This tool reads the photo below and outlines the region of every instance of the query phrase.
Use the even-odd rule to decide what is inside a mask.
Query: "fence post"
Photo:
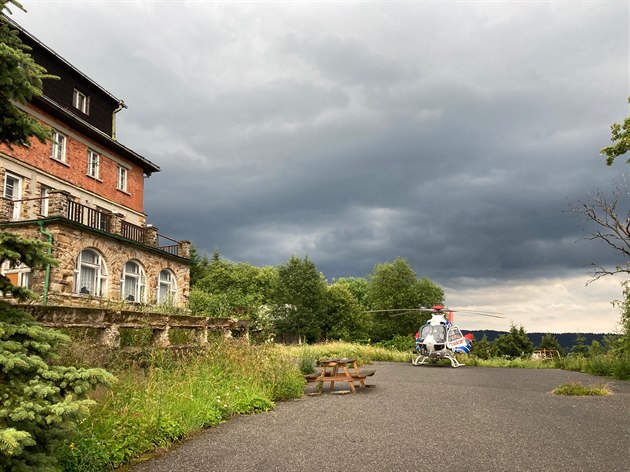
[[[190,258],[190,252],[191,242],[189,241],[179,241],[178,244],[178,256],[186,258]]]
[[[209,327],[205,326],[202,328],[196,329],[194,333],[195,333],[195,342],[201,346],[206,346],[208,343],[208,328]]]
[[[49,196],[49,217],[59,217],[68,218],[68,211],[69,201],[71,194],[66,191],[61,190],[51,192]]]
[[[169,333],[170,327],[171,326],[167,325],[163,328],[154,328],[153,331],[152,344],[156,347],[165,348],[170,346]]]
[[[148,246],[154,247],[158,247],[158,228],[153,226],[147,225],[145,229],[144,236],[144,243]]]
[[[109,348],[116,348],[120,347],[120,334],[118,330],[118,325],[113,324],[105,328],[101,332],[99,338],[99,343]]]
[[[112,212],[110,215],[110,227],[109,231],[113,234],[122,235],[122,222],[125,215],[120,213]]]

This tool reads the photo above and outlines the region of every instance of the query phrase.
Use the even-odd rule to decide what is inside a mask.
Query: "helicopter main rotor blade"
[[[468,311],[465,310],[461,311],[454,311],[456,312],[466,314],[470,314],[478,316],[483,316],[497,318],[504,319],[506,318],[503,314],[497,313],[496,314],[491,312],[480,312]]]
[[[387,312],[404,311],[408,312],[413,311],[424,311],[428,309],[416,308],[406,308],[404,309],[393,309],[373,310],[368,310],[363,312],[366,313],[370,313]]]
[[[393,317],[397,317],[406,315],[411,314],[418,314],[419,311],[417,310],[413,311],[408,311],[401,313],[396,313],[389,316]]]

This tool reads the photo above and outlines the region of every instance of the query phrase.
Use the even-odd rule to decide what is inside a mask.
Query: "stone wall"
[[[143,268],[146,276],[146,295],[148,304],[156,304],[159,272],[169,268],[175,276],[177,288],[175,304],[179,307],[187,307],[188,303],[190,279],[189,264],[178,257],[172,257],[161,251],[147,247],[79,228],[69,223],[59,222],[49,222],[44,229],[53,236],[53,256],[59,261],[59,265],[51,268],[48,297],[52,301],[81,305],[100,304],[105,300],[121,301],[121,280],[125,263],[130,260],[138,261]],[[104,259],[107,271],[106,297],[96,297],[75,293],[75,283],[77,259],[83,249],[92,249],[98,252]],[[27,238],[47,241],[47,237],[41,234],[36,223],[6,229]],[[33,271],[33,290],[41,295],[44,289],[44,271]]]

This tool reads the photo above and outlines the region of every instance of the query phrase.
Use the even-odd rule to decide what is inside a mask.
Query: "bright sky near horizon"
[[[510,323],[524,326],[527,331],[608,332],[615,330],[620,313],[610,302],[621,297],[620,279],[603,278],[587,286],[590,262],[613,265],[626,263],[604,245],[583,240],[594,229],[568,213],[570,202],[590,200],[596,191],[609,189],[628,168],[624,158],[608,168],[598,151],[610,140],[610,124],[628,116],[628,2],[356,2],[48,1],[22,0],[28,14],[13,10],[12,19],[130,107],[117,115],[119,141],[161,166],[162,171],[146,180],[145,209],[151,223],[171,237],[191,240],[201,251],[217,250],[228,259],[275,266],[293,255],[310,257],[328,278],[368,275],[376,264],[404,256],[418,273],[444,286],[448,305],[506,313],[507,319],[458,318],[463,329],[509,329]]]

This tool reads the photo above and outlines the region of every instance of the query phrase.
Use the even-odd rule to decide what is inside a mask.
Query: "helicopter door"
[[[449,329],[447,337],[447,344],[449,347],[464,338],[464,337],[460,330],[457,326],[453,326]]]

